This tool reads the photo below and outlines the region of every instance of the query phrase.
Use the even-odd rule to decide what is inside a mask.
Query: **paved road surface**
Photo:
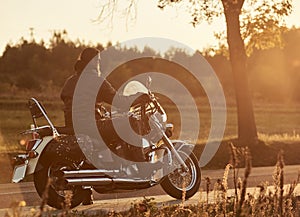
[[[156,186],[148,189],[135,191],[134,192],[126,193],[102,194],[94,193],[95,204],[91,206],[80,206],[75,209],[80,210],[93,210],[102,208],[105,209],[125,209],[130,207],[131,203],[140,199],[144,196],[154,196],[157,203],[179,203],[179,201],[172,198],[164,193],[160,186]],[[0,184],[0,217],[4,216],[5,212],[12,212],[9,208],[14,202],[25,201],[27,206],[22,209],[27,210],[33,207],[38,207],[41,201],[35,190],[32,182],[25,182],[24,183],[14,184],[10,183],[8,184]],[[252,171],[248,180],[248,187],[254,187],[267,180],[271,185],[273,181],[272,175],[274,171],[275,167],[261,167],[257,168],[252,168]],[[294,165],[290,166],[285,166],[284,171],[284,183],[289,184],[296,180],[300,169],[300,165]],[[202,179],[201,188],[205,190],[205,183],[204,178],[209,176],[214,184],[217,179],[221,179],[223,176],[224,170],[202,170]],[[230,171],[228,180],[229,188],[233,188],[232,175],[232,171]],[[191,203],[199,201],[200,194],[197,194],[188,201]],[[239,173],[239,177],[243,178],[244,169],[240,169]],[[229,190],[229,194],[234,192]],[[296,191],[300,190],[300,186]]]

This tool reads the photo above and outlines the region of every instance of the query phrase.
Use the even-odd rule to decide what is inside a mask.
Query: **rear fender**
[[[32,158],[28,160],[28,164],[26,172],[26,176],[27,175],[33,174],[35,170],[38,163],[39,159],[43,152],[46,148],[48,145],[54,138],[53,136],[45,136],[47,137],[43,137],[42,141],[35,150],[37,152],[38,156],[34,158]]]
[[[40,149],[39,157],[34,163],[34,167],[29,171],[32,173],[36,172],[44,168],[45,166],[48,167],[51,162],[58,159],[62,161],[68,161],[74,163],[79,163],[85,160],[85,156],[82,151],[78,143],[77,137],[73,135],[61,135],[63,136],[54,137],[50,137]]]

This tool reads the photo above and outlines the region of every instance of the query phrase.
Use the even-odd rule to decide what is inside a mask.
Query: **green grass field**
[[[27,100],[10,100],[6,99],[4,100],[0,100],[0,152],[9,152],[19,150],[21,148],[19,144],[20,139],[22,139],[22,135],[19,133],[30,128],[30,124],[32,123],[32,119],[29,111],[27,107]],[[62,102],[56,101],[52,102],[42,101],[45,107],[50,118],[56,125],[61,126],[63,125],[64,121],[62,108],[63,108]]]
[[[266,140],[281,140],[300,141],[300,105],[292,104],[281,105],[269,104],[255,104],[254,109],[258,132],[261,139]],[[18,133],[29,128],[32,121],[29,111],[26,106],[27,100],[15,99],[0,99],[0,152],[10,152],[20,150],[19,140],[23,137]],[[56,126],[62,126],[64,122],[62,107],[64,106],[60,100],[41,100],[50,118]],[[201,126],[198,141],[198,143],[205,141],[207,138],[209,133],[211,122],[210,110],[209,106],[204,104],[200,109],[200,122]],[[233,105],[227,107],[227,118],[224,139],[233,138],[237,136],[236,109]],[[166,110],[168,114],[169,121],[173,123],[175,127],[175,133],[178,133],[180,129],[180,122],[178,114],[173,106],[166,106]],[[187,114],[187,118],[191,120],[194,118],[193,114],[189,114],[189,107],[187,104],[184,109]],[[184,132],[185,136],[188,138],[189,132]]]

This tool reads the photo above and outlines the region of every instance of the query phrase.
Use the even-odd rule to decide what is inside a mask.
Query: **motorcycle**
[[[145,189],[159,184],[167,194],[177,199],[182,199],[183,194],[186,200],[191,197],[198,191],[201,180],[201,172],[197,158],[193,152],[194,145],[180,140],[171,140],[173,125],[167,122],[167,115],[154,93],[150,91],[150,85],[145,86],[137,81],[130,81],[124,88],[124,95],[130,95],[134,92],[142,92],[148,96],[147,102],[135,104],[127,112],[107,111],[102,105],[97,111],[99,123],[109,123],[120,120],[129,120],[130,124],[139,137],[140,146],[133,146],[119,138],[109,141],[107,150],[97,151],[97,146],[93,145],[92,139],[87,136],[76,136],[63,130],[52,123],[43,105],[35,98],[29,99],[28,105],[33,121],[30,129],[23,132],[24,136],[28,134],[33,137],[26,142],[26,153],[14,157],[15,165],[12,180],[15,184],[20,182],[33,173],[33,179],[36,190],[41,198],[47,198],[46,202],[50,207],[61,209],[67,205],[71,208],[78,206],[91,189],[99,193],[127,192],[139,189]],[[101,163],[94,163],[92,155],[97,153],[97,160]],[[110,151],[110,161],[102,160]]]

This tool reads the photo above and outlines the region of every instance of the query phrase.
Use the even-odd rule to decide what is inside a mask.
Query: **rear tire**
[[[73,208],[79,205],[87,194],[89,194],[89,191],[84,189],[80,186],[66,186],[61,178],[57,177],[55,174],[56,171],[75,169],[72,162],[68,161],[63,158],[55,157],[55,159],[52,159],[44,153],[40,158],[34,174],[34,184],[38,194],[48,205],[57,209],[69,208]]]
[[[183,172],[181,168],[179,168],[170,173],[164,177],[164,178],[160,184],[166,193],[173,197],[177,199],[183,199],[183,195],[186,200],[196,194],[200,186],[201,180],[201,171],[196,156],[192,153],[188,156],[184,151],[180,150],[178,152],[180,156],[184,159],[187,166],[188,166],[189,170],[188,172]]]

